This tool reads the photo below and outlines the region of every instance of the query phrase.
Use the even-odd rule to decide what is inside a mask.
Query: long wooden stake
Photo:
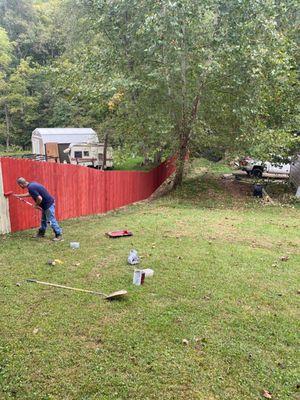
[[[66,289],[76,291],[99,295],[105,297],[105,299],[109,300],[115,298],[120,297],[127,294],[127,291],[123,290],[117,291],[107,295],[101,292],[94,291],[85,289],[71,287],[63,285],[40,281],[33,279],[27,279],[27,282],[31,282],[40,284],[48,286]]]

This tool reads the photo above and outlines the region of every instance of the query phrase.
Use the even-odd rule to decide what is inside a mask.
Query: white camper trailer
[[[104,166],[104,144],[98,143],[71,143],[69,147],[64,150],[64,153],[68,155],[69,159],[69,163],[74,164],[90,167],[101,169],[109,169],[113,168],[113,152],[112,147],[108,146],[106,152],[106,161]]]

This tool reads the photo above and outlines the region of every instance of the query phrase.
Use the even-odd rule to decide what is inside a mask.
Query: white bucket
[[[145,269],[144,269],[141,271],[145,273],[145,278],[150,277],[152,277],[154,273],[154,270],[153,270],[149,268]]]
[[[143,284],[144,283],[145,273],[143,270],[134,270],[133,279],[133,283],[134,285],[138,285],[138,286]]]

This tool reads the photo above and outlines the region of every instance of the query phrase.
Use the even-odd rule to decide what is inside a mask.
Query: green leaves
[[[0,27],[0,68],[2,71],[6,69],[9,65],[11,63],[12,57],[12,46],[9,40],[7,33],[4,29]]]
[[[248,143],[247,147],[249,151],[247,155],[251,155],[255,158],[264,160],[265,161],[278,161],[278,156],[282,161],[282,159],[287,160],[291,156],[299,152],[300,146],[300,136],[295,132],[280,130],[265,129],[252,135],[244,138]]]
[[[0,29],[0,58],[3,64],[17,66],[23,54],[30,54],[31,58],[38,66],[33,74],[25,75],[30,83],[26,89],[31,93],[36,93],[40,108],[38,124],[49,125],[90,125],[102,132],[111,129],[110,139],[117,145],[121,143],[134,144],[142,153],[154,154],[160,146],[165,151],[174,152],[183,147],[181,141],[184,136],[184,146],[207,147],[211,140],[223,150],[232,151],[250,151],[253,142],[244,138],[259,136],[268,149],[273,146],[272,134],[262,132],[293,132],[299,124],[297,105],[298,81],[296,71],[296,30],[292,23],[298,6],[296,2],[271,1],[261,2],[231,0],[225,1],[207,0],[199,1],[185,0],[175,1],[118,0],[109,2],[104,0],[53,0],[45,2],[22,1],[9,3],[0,20],[0,24],[7,29],[15,46],[8,45],[6,32]],[[0,88],[7,84],[2,71]],[[116,96],[121,93],[123,100],[115,102]],[[19,67],[18,80],[22,74]]]
[[[21,60],[19,65],[14,69],[10,71],[10,75],[6,78],[2,87],[0,101],[0,107],[5,109],[6,130],[5,135],[7,143],[13,138],[14,138],[15,143],[24,144],[23,133],[25,131],[31,130],[33,125],[38,120],[38,114],[37,110],[39,103],[39,97],[38,93],[32,93],[33,85],[33,80],[36,74],[36,70],[30,66],[29,60]]]

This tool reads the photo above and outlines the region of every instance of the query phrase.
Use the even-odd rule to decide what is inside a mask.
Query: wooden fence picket
[[[2,165],[2,173],[0,183],[0,209],[1,213],[0,233],[13,232],[38,227],[40,216],[38,211],[18,201],[12,195],[8,200],[3,196],[3,192],[25,193],[16,185],[16,179],[21,176],[30,181],[36,181],[44,185],[56,199],[56,208],[58,220],[78,217],[86,215],[99,214],[148,198],[175,170],[175,158],[170,159],[150,171],[101,171],[81,166],[66,164],[60,164],[5,157],[0,159],[0,165]]]

